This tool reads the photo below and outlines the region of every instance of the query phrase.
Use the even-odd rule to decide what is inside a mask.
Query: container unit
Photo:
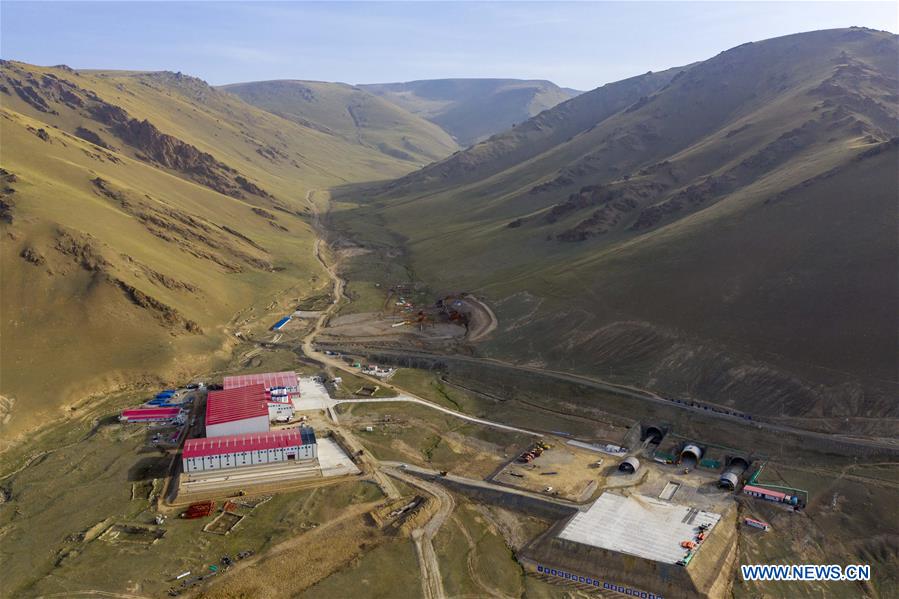
[[[781,503],[786,503],[794,506],[798,504],[798,497],[774,490],[752,485],[746,485],[743,489],[743,493],[752,497],[763,499],[769,501]]]
[[[180,408],[176,407],[153,407],[151,408],[141,408],[124,410],[120,416],[120,421],[125,422],[162,422],[175,420],[180,414]]]
[[[744,518],[744,524],[751,527],[766,531],[770,530],[770,526],[768,523],[748,517]]]

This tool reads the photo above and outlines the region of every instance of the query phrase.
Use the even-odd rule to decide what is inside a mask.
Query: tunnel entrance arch
[[[687,443],[681,450],[679,458],[679,463],[690,469],[695,468],[699,463],[704,453],[703,449],[698,445],[694,443]]]
[[[669,426],[662,423],[653,422],[641,424],[641,434],[640,439],[645,445],[654,444],[659,445],[663,440],[669,431]]]
[[[729,471],[740,472],[740,473],[744,472],[749,469],[750,465],[750,461],[742,456],[732,456],[727,460],[727,464],[726,469]]]
[[[635,457],[628,457],[619,464],[618,470],[623,473],[632,474],[636,472],[640,468],[640,464],[639,460]]]

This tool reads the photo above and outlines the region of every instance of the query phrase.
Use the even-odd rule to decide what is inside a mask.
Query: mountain
[[[487,79],[442,79],[392,83],[360,85],[360,87],[436,124],[448,132],[464,147],[514,126],[580,93],[568,88],[560,88],[548,80]]]
[[[78,413],[74,400],[137,383],[190,375],[224,359],[235,316],[250,319],[272,303],[313,294],[326,284],[312,253],[313,239],[307,211],[309,192],[337,184],[399,176],[412,168],[408,161],[271,114],[196,79],[177,73],[75,71],[65,66],[47,68],[4,60],[0,65],[0,135],[3,141],[0,194],[0,256],[3,352],[0,356],[0,423],[4,444],[32,427],[55,417],[63,405]]]
[[[459,148],[454,140],[438,126],[358,87],[337,83],[285,80],[277,80],[226,85],[220,88],[238,96],[248,103],[300,124],[379,151],[387,155],[419,166],[447,156]]]
[[[828,430],[895,431],[897,423],[897,256],[896,221],[899,85],[896,78],[899,43],[893,34],[858,27],[798,34],[739,46],[694,65],[604,86],[563,103],[508,131],[388,184],[353,190],[359,207],[335,217],[335,226],[365,238],[375,215],[403,245],[416,275],[436,289],[472,290],[489,297],[499,317],[499,331],[479,349],[486,354],[594,373],[686,398],[695,397],[804,426]]]

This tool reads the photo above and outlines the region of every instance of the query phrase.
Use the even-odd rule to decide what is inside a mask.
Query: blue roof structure
[[[288,322],[292,319],[288,316],[283,318],[273,325],[272,330],[277,330],[281,328]]]

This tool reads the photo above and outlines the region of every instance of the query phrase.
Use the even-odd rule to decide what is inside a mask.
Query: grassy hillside
[[[668,84],[683,68],[674,68],[658,73],[649,73],[606,85],[563,102],[551,110],[547,110],[513,128],[502,132],[446,159],[386,184],[385,189],[391,196],[406,195],[410,196],[431,194],[440,189],[454,189],[465,183],[486,180],[489,176],[518,165],[525,165],[529,160],[594,128],[600,123]]]
[[[236,95],[253,105],[295,122],[367,147],[418,166],[446,157],[458,148],[452,138],[438,126],[360,88],[340,83],[279,80],[226,85],[220,88]]]
[[[404,244],[416,275],[436,288],[477,290],[494,300],[502,330],[481,349],[487,353],[595,372],[684,396],[693,396],[823,428],[849,423],[865,431],[896,429],[896,357],[896,148],[899,108],[896,35],[854,28],[799,34],[738,47],[654,81],[639,77],[581,95],[502,135],[380,188],[370,188],[368,201],[341,213],[334,222],[364,237],[377,218]],[[540,145],[537,154],[522,150],[530,138]],[[573,113],[580,119],[577,128],[568,124]]]
[[[538,80],[489,79],[442,79],[380,84],[361,85],[360,87],[389,101],[412,113],[434,122],[448,132],[464,147],[512,127],[578,94],[575,90],[560,88],[551,82]]]
[[[58,415],[62,407],[74,409],[92,393],[149,381],[172,380],[200,372],[226,357],[230,326],[236,318],[266,318],[273,299],[282,304],[318,291],[325,283],[312,254],[313,237],[305,213],[307,192],[343,182],[401,175],[409,163],[270,114],[192,78],[172,73],[80,72],[4,61],[0,67],[0,134],[2,141],[0,200],[2,339],[0,394],[0,428],[4,446],[30,428]]]

